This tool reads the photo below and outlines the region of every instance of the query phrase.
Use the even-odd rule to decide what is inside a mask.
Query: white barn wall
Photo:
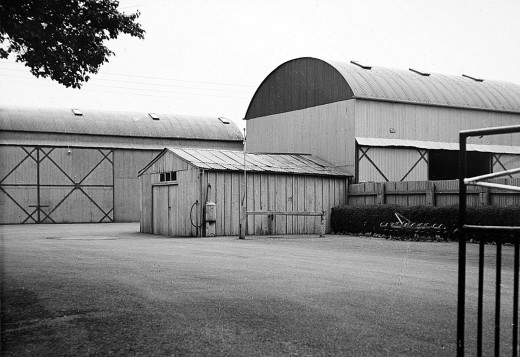
[[[364,100],[356,100],[356,112],[355,137],[403,139],[428,141],[449,142],[459,142],[459,131],[464,130],[499,126],[520,125],[520,114],[515,114],[440,107],[398,103],[381,102]],[[520,146],[520,133],[516,134],[510,134],[489,136],[482,138],[470,138],[467,143],[497,145],[511,145]],[[395,129],[395,133],[390,133],[390,128]]]
[[[247,152],[290,153],[301,153],[310,154],[327,161],[354,174],[355,162],[354,118],[355,114],[354,100],[348,100],[304,109],[247,120]]]

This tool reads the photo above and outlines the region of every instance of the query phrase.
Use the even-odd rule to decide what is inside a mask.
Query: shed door
[[[163,185],[159,186],[153,186],[153,233],[155,234],[168,235],[169,231],[168,230],[168,219],[170,208],[168,196],[168,192],[169,186]]]

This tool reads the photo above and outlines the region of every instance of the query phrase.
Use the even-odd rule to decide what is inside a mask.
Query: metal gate
[[[2,161],[2,166],[0,170],[0,201],[1,208],[0,224],[50,223],[114,222],[114,177],[113,150],[107,149],[65,148],[36,146],[2,146],[0,150]]]
[[[486,180],[509,175],[520,172],[520,168],[469,178],[466,178],[467,170],[466,141],[468,137],[514,133],[520,133],[520,126],[503,127],[461,131],[459,135],[460,142],[459,165],[459,250],[458,295],[457,328],[457,356],[462,357],[465,352],[466,284],[466,248],[467,232],[472,231],[487,231],[492,233],[495,237],[496,248],[494,324],[494,355],[499,357],[501,350],[501,337],[503,326],[501,322],[501,310],[506,307],[501,305],[502,301],[502,261],[503,237],[509,237],[514,247],[513,278],[512,284],[513,290],[512,297],[511,346],[512,357],[517,357],[519,353],[518,334],[519,282],[519,264],[520,226],[494,226],[472,225],[466,223],[466,185],[472,185],[520,192],[520,187],[488,182]],[[476,347],[477,356],[483,356],[483,336],[484,318],[483,314],[484,298],[484,265],[485,239],[479,238],[479,245],[478,289],[477,306]]]

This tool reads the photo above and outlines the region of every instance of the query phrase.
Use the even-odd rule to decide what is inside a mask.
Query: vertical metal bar
[[[464,229],[466,205],[466,186],[464,183],[464,179],[466,175],[466,137],[463,133],[459,133],[459,143],[460,147],[459,158],[459,220],[458,224],[459,242],[459,250],[458,281],[458,296],[457,319],[457,356],[460,357],[464,356],[465,300],[465,285],[466,253],[466,239]]]
[[[498,236],[496,250],[496,281],[495,304],[495,356],[498,357],[500,354],[500,310],[501,288],[501,263],[502,245],[501,238],[502,237]]]
[[[247,170],[246,163],[247,147],[246,128],[244,128],[243,154],[243,162],[244,184],[244,190],[241,207],[243,212],[240,218],[239,239],[245,239],[247,232],[247,213],[246,215],[247,209]]]
[[[519,249],[520,243],[519,241],[520,237],[519,233],[513,236],[514,242],[514,272],[513,295],[513,337],[512,342],[513,346],[513,357],[518,357],[518,352],[519,348],[518,341],[518,327],[519,293],[520,255]]]
[[[37,197],[37,223],[41,223],[41,215],[40,208],[41,206],[40,189],[40,147],[36,147],[37,159],[37,166],[36,164],[37,170],[37,193],[36,191]]]
[[[111,161],[112,167],[112,217],[111,222],[114,223],[116,219],[116,212],[115,207],[116,209],[116,205],[115,178],[115,155],[114,151],[116,150],[111,150],[112,158],[112,163]],[[108,216],[108,217],[110,221],[110,216]]]
[[[478,311],[477,334],[477,356],[482,357],[482,342],[483,318],[483,301],[484,279],[484,255],[485,241],[484,237],[481,236],[479,246],[479,266],[478,289]]]

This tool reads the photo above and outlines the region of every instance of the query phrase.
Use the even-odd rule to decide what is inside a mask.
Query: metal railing
[[[466,178],[467,170],[466,140],[470,137],[514,133],[520,133],[520,126],[506,126],[501,127],[461,131],[459,135],[460,152],[459,157],[459,256],[458,281],[457,342],[457,356],[462,357],[465,352],[465,319],[466,265],[466,243],[468,231],[490,231],[497,235],[496,244],[496,269],[495,292],[494,351],[495,357],[500,355],[501,328],[500,321],[501,317],[502,257],[502,247],[503,243],[500,235],[505,233],[513,238],[514,249],[513,296],[512,345],[512,357],[518,357],[518,325],[519,291],[519,254],[520,226],[494,226],[472,225],[466,224],[466,185],[472,185],[514,191],[520,191],[520,187],[484,182],[484,180],[508,175],[520,172],[520,168],[470,178]],[[479,244],[478,290],[477,311],[477,356],[483,356],[483,308],[484,286],[484,262],[485,240],[481,238]]]

